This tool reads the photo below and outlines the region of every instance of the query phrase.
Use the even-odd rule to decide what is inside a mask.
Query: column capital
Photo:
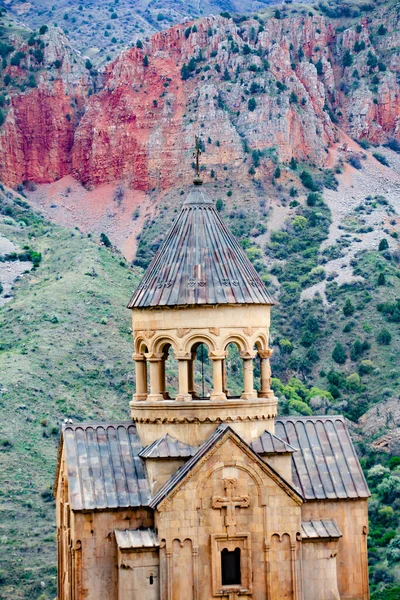
[[[192,353],[190,352],[184,352],[180,351],[182,352],[176,352],[174,356],[178,361],[180,360],[184,360],[184,361],[188,360],[192,360]]]
[[[223,352],[211,351],[209,355],[210,359],[213,360],[222,360],[226,359],[227,355],[227,352],[225,351]]]
[[[137,361],[135,362],[144,361],[146,360],[145,354],[143,353],[133,353],[132,356],[132,360]]]
[[[147,361],[152,362],[156,362],[161,361],[163,357],[163,353],[162,352],[158,353],[152,352],[147,352],[149,353],[145,353],[144,355]]]
[[[255,358],[257,354],[257,351],[252,351],[244,350],[246,351],[241,351],[239,354],[241,359],[242,358],[244,360],[251,360]]]
[[[272,349],[265,349],[267,350],[262,350],[258,351],[258,354],[261,359],[267,359],[271,358],[272,355],[274,350]]]

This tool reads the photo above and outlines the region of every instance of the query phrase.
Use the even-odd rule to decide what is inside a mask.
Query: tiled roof
[[[140,548],[154,548],[159,546],[159,542],[156,532],[150,529],[144,530],[135,529],[137,530],[114,530],[118,547],[121,549]]]
[[[82,423],[65,426],[62,433],[66,461],[71,508],[78,511],[83,510],[144,506],[148,505],[150,498],[150,492],[145,473],[143,460],[137,455],[142,447],[134,425],[130,421],[121,423]]]
[[[344,418],[339,416],[289,417],[277,417],[275,429],[278,436],[299,450],[292,454],[293,481],[305,500],[318,499],[367,498],[370,493],[347,428]]]
[[[197,450],[197,447],[194,447],[182,442],[171,436],[168,433],[144,448],[139,452],[139,456],[142,458],[186,458],[193,456]]]
[[[127,307],[134,308],[191,305],[239,304],[270,304],[274,303],[259,276],[235,238],[221,219],[211,199],[203,189],[196,186],[189,194],[176,221],[161,247],[157,252]]]
[[[181,467],[177,471],[160,489],[151,500],[150,507],[155,509],[160,503],[191,470],[201,458],[203,458],[214,445],[228,432],[238,439],[242,443],[247,446],[237,433],[232,430],[227,424],[220,424],[215,430],[199,448],[193,456]],[[273,472],[280,484],[286,489],[290,489],[295,496],[299,498],[301,497],[298,491],[282,478],[272,467],[268,465],[268,469]],[[248,446],[249,450],[253,453],[256,462],[258,458],[256,453]],[[258,460],[262,463],[261,459]]]
[[[317,539],[338,538],[342,537],[342,534],[335,520],[333,519],[330,520],[303,521],[301,525],[301,534],[303,540],[313,540]]]
[[[258,454],[268,454],[285,453],[289,453],[296,452],[297,449],[292,446],[277,436],[266,430],[258,439],[251,443],[251,448]]]

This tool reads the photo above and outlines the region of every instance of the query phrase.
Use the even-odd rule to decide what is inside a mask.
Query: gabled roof
[[[114,531],[118,547],[122,550],[127,550],[133,548],[154,548],[159,547],[159,541],[156,532],[150,529],[142,530],[136,529],[134,530],[116,530]]]
[[[160,504],[183,480],[187,474],[194,469],[199,461],[211,451],[216,444],[226,436],[229,436],[238,442],[246,450],[251,454],[262,469],[272,475],[277,484],[289,494],[298,502],[301,503],[302,498],[297,490],[295,489],[285,480],[270,466],[264,463],[243,439],[226,424],[221,424],[198,449],[196,453],[162,486],[152,499],[149,506],[155,510]]]
[[[258,454],[268,454],[287,453],[291,453],[296,452],[297,449],[292,446],[277,436],[266,430],[258,439],[251,443],[251,448]]]
[[[342,534],[334,518],[329,520],[323,520],[303,521],[301,525],[301,533],[303,541],[304,540],[331,539],[336,539],[342,537]]]
[[[142,447],[134,425],[130,421],[120,423],[83,423],[67,425],[63,428],[62,434],[68,478],[69,491],[71,508],[75,511],[129,507],[147,506],[150,499],[150,491],[145,472],[143,460],[137,455]]]
[[[275,304],[245,253],[220,217],[211,199],[201,187],[195,186],[189,194],[174,225],[154,257],[143,278],[128,304],[128,308],[139,308],[165,306],[232,304]]]
[[[307,417],[290,416],[276,418],[275,428],[276,434],[285,441],[300,450],[292,454],[293,483],[301,492],[304,499],[309,500],[360,498],[368,498],[370,493],[345,422],[343,416],[319,416]]]
[[[160,438],[144,448],[139,453],[140,458],[187,458],[193,456],[197,450],[197,448],[181,442],[167,433]]]

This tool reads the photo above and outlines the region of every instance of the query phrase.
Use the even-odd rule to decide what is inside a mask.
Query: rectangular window
[[[236,548],[232,552],[225,548],[221,551],[221,566],[222,584],[223,586],[232,585],[241,585],[241,572],[240,555],[241,553],[240,548]]]

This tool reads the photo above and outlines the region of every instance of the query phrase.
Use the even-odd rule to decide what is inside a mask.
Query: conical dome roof
[[[140,308],[164,306],[234,304],[275,304],[248,258],[232,234],[222,221],[211,199],[203,188],[197,185],[190,191],[177,219],[166,239],[155,255],[136,291],[128,304],[128,308]]]

